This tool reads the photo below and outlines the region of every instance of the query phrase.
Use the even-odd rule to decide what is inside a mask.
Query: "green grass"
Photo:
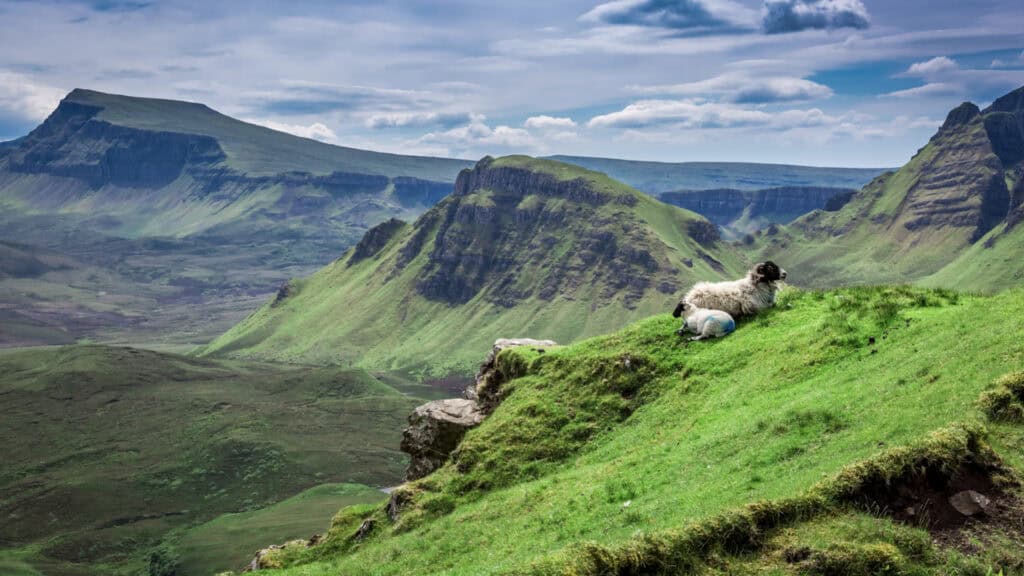
[[[227,570],[237,569],[249,562],[257,551],[272,542],[283,542],[295,539],[305,539],[328,528],[335,511],[346,506],[365,504],[379,504],[388,497],[380,490],[357,484],[324,484],[310,489],[274,505],[254,511],[223,515],[207,523],[185,530],[174,540],[184,574],[208,575]]]
[[[220,555],[229,560],[252,553],[254,540],[266,545],[295,529],[324,524],[331,514],[310,515],[305,525],[293,516],[319,502],[329,510],[350,496],[364,502],[371,489],[323,488],[280,508],[261,513],[256,512],[322,483],[355,483],[378,488],[399,482],[406,459],[397,449],[405,416],[420,400],[402,394],[360,369],[318,368],[204,360],[135,349],[100,346],[74,346],[0,353],[0,396],[4,404],[0,440],[5,445],[4,465],[0,471],[0,543],[12,554],[46,574],[138,574],[146,570],[149,552],[171,533],[231,513],[245,512],[254,523],[235,549],[226,541]],[[196,554],[213,562],[211,551],[202,552],[196,540]]]
[[[350,266],[350,252],[302,282],[298,294],[276,304],[269,303],[201,350],[201,354],[320,363],[354,363],[367,369],[400,371],[435,376],[472,373],[496,338],[526,335],[565,342],[617,329],[627,322],[672,308],[682,288],[698,279],[724,278],[747,267],[724,243],[703,247],[688,235],[688,225],[700,217],[660,202],[602,174],[568,164],[522,156],[493,159],[485,169],[510,169],[553,176],[558,181],[581,180],[589,193],[606,201],[594,202],[556,195],[555,190],[478,190],[445,199],[410,226],[396,234],[378,255]],[[454,275],[480,287],[466,303],[426,297],[419,288],[426,279],[447,283]],[[459,265],[455,271],[439,269],[431,257],[441,231]],[[458,214],[476,214],[481,210],[492,215],[488,221],[459,220]],[[499,262],[488,269],[474,269],[474,262],[494,257]],[[720,262],[722,270],[714,269],[701,253]],[[651,270],[636,263],[644,257],[655,265]],[[636,289],[628,280],[648,282]]]
[[[1024,292],[1017,290],[990,297],[899,287],[872,287],[819,292],[787,291],[776,308],[741,326],[726,339],[687,345],[672,334],[677,322],[664,314],[640,321],[619,332],[541,354],[522,350],[507,351],[499,359],[507,378],[505,401],[491,417],[469,433],[449,464],[431,476],[403,488],[408,502],[394,524],[378,509],[357,508],[339,515],[325,546],[284,551],[279,559],[295,566],[269,574],[314,576],[324,574],[560,574],[649,573],[638,566],[675,565],[681,572],[714,570],[719,561],[768,567],[774,561],[768,541],[787,527],[817,535],[811,544],[822,549],[847,541],[840,528],[814,528],[833,514],[851,514],[850,499],[868,482],[886,482],[924,466],[955,466],[966,458],[991,458],[986,441],[999,451],[1022,444],[1019,423],[990,424],[976,402],[1003,375],[1024,367]],[[900,574],[914,574],[914,566],[939,571],[964,560],[928,545],[936,560],[917,560],[920,532],[881,526],[878,544],[864,538],[863,547],[906,563]],[[368,541],[356,543],[350,539],[363,517],[374,517],[378,524]],[[976,319],[989,317],[998,309],[999,330]],[[1007,465],[1020,465],[1019,455],[1007,454]],[[856,549],[832,553],[859,557]]]

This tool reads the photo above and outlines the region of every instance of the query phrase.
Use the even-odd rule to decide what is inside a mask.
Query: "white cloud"
[[[912,64],[908,69],[905,74],[911,76],[932,77],[940,74],[957,70],[959,68],[955,61],[945,56],[940,56],[929,60]]]
[[[473,121],[466,125],[441,132],[433,132],[423,135],[415,142],[419,145],[434,146],[442,146],[451,152],[458,153],[495,147],[506,149],[525,150],[536,148],[539,143],[528,130],[501,125],[492,128],[487,125],[483,116],[477,116]]]
[[[637,128],[667,124],[675,124],[685,128],[715,128],[762,124],[767,124],[772,116],[763,111],[744,108],[727,104],[702,102],[695,100],[642,100],[631,104],[619,111],[594,117],[587,123],[590,128]]]
[[[384,112],[370,115],[364,122],[365,126],[372,129],[412,127],[420,127],[438,125],[446,127],[469,122],[482,117],[478,115],[467,113],[414,112]]]
[[[38,83],[29,77],[24,75],[11,72],[0,71],[0,109],[20,118],[31,121],[40,121],[47,117],[56,107],[64,95],[65,91]]]
[[[762,103],[802,101],[829,98],[833,93],[829,87],[806,79],[794,77],[753,77],[739,73],[729,73],[699,81],[672,85],[635,87],[635,91],[648,94],[657,94],[700,97],[719,97],[726,101],[740,103]]]
[[[528,118],[524,123],[524,126],[529,129],[547,130],[554,129],[571,129],[576,127],[577,123],[570,118],[566,117],[554,117],[546,115],[540,115]]]
[[[593,24],[655,27],[679,30],[716,30],[740,28],[752,29],[756,23],[757,12],[730,0],[613,0],[596,6],[581,16],[580,21]]]
[[[1016,59],[1008,61],[1000,59],[994,59],[990,65],[991,68],[1006,68],[1024,66],[1024,51],[1022,51]]]
[[[963,89],[960,85],[954,83],[932,82],[921,86],[903,90],[896,91],[881,95],[881,97],[887,97],[905,99],[927,97],[943,97],[954,96],[962,93]]]
[[[266,127],[274,130],[291,134],[297,136],[327,142],[337,142],[338,138],[337,134],[323,123],[316,122],[309,125],[293,124],[284,123],[271,120],[247,120],[248,122]]]

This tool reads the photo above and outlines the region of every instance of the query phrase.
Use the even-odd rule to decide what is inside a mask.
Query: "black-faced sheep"
[[[727,335],[735,330],[736,326],[733,317],[724,311],[699,308],[692,304],[686,302],[682,303],[682,312],[683,322],[682,326],[676,333],[682,336],[689,332],[697,334],[689,339],[692,341],[697,341],[709,338],[721,337]]]
[[[673,316],[678,318],[682,314],[685,303],[692,303],[695,307],[723,311],[735,318],[755,315],[762,310],[774,306],[776,294],[779,289],[779,283],[787,277],[787,272],[770,260],[756,265],[748,272],[746,277],[738,280],[712,283],[708,282],[699,282],[682,298],[673,312]]]

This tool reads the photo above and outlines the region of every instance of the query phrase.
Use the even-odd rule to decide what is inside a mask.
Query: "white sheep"
[[[673,312],[674,317],[680,317],[685,303],[692,303],[695,307],[722,311],[736,318],[755,315],[762,310],[774,306],[776,293],[779,289],[779,282],[787,278],[787,272],[771,261],[756,264],[748,273],[746,277],[738,280],[712,283],[706,282],[699,282],[682,298]]]
[[[683,324],[677,332],[681,337],[689,331],[697,335],[690,338],[691,342],[705,339],[726,336],[735,330],[736,326],[734,319],[725,311],[699,308],[692,304],[683,302],[682,309]]]

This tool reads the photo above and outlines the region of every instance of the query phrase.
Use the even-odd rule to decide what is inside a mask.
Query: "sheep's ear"
[[[672,313],[673,317],[678,318],[680,317],[685,306],[684,302],[680,301],[677,305]]]
[[[756,265],[753,271],[754,273],[755,279],[759,281],[765,277],[765,263],[760,263]]]

